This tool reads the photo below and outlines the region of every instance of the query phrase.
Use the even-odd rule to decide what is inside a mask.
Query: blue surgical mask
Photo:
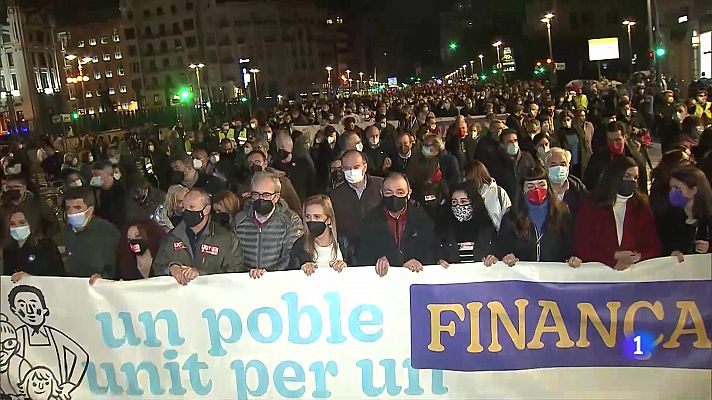
[[[568,178],[569,172],[568,168],[564,166],[553,166],[548,169],[549,178],[552,183],[559,184],[563,183]]]
[[[14,227],[10,227],[10,235],[14,240],[19,241],[24,241],[30,236],[31,232],[29,224],[24,226]]]
[[[83,211],[85,212],[81,212],[74,214],[67,214],[67,222],[72,228],[77,229],[84,227],[87,221],[87,210]]]

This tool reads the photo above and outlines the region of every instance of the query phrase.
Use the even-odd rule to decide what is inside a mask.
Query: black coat
[[[471,220],[466,222],[459,222],[451,215],[445,216],[443,211],[442,221],[444,222],[437,228],[437,234],[439,242],[438,257],[450,263],[460,263],[459,248],[460,244],[470,242],[474,244],[474,255],[475,263],[488,255],[492,254],[492,246],[497,232],[490,219],[488,214],[484,213],[480,218],[475,217]],[[444,207],[449,210],[449,206]]]
[[[483,163],[497,183],[501,187],[507,192],[510,198],[515,198],[519,190],[519,186],[512,159],[501,147],[498,141],[489,136],[486,136],[479,140],[475,153],[475,159]]]
[[[691,225],[686,223],[687,217],[683,209],[671,207],[660,217],[656,221],[657,231],[662,243],[664,251],[663,255],[668,255],[675,251],[679,251],[684,254],[698,254],[695,250],[695,240],[703,240],[712,243],[712,217],[698,220],[696,224]]]
[[[400,266],[411,259],[416,259],[424,265],[432,264],[436,261],[434,251],[437,244],[434,237],[434,225],[432,220],[422,208],[410,203],[407,212],[407,219],[401,242],[401,249],[398,249],[395,239],[388,225],[384,208],[379,206],[373,209],[366,217],[361,226],[360,241],[356,255],[358,264],[364,266],[375,266],[377,260],[384,256],[388,259],[391,266]]]
[[[288,163],[283,163],[275,160],[273,167],[284,172],[293,184],[299,198],[302,203],[310,196],[316,192],[316,180],[314,168],[306,159],[300,158],[295,158]]]
[[[291,250],[288,270],[297,270],[301,269],[301,266],[308,262],[312,261],[305,249],[305,239],[302,235],[294,244]],[[357,265],[355,254],[355,250],[356,250],[346,237],[342,236],[338,236],[337,241],[343,258],[347,265],[350,266]]]
[[[589,191],[588,190],[581,180],[572,175],[570,175],[568,179],[569,184],[569,188],[564,195],[563,201],[567,205],[572,216],[575,218],[578,208],[579,203],[589,195]]]
[[[52,240],[48,239],[41,239],[34,246],[28,242],[21,248],[17,248],[17,242],[13,240],[10,244],[3,249],[3,258],[2,275],[10,275],[21,271],[31,275],[42,276],[65,276],[65,271],[62,259],[56,246]]]
[[[198,180],[196,182],[193,186],[193,188],[199,188],[204,190],[212,196],[214,196],[226,189],[225,188],[225,183],[221,179],[217,177],[199,172]]]
[[[495,247],[495,256],[501,259],[508,254],[514,254],[520,261],[527,262],[566,262],[573,254],[573,243],[574,223],[569,212],[567,212],[562,223],[561,231],[558,235],[547,230],[548,220],[544,224],[544,233],[540,243],[540,256],[537,261],[537,251],[536,236],[534,224],[530,222],[529,236],[523,237],[519,237],[516,232],[516,227],[512,218],[513,214],[513,208],[504,215],[502,220]]]
[[[595,191],[601,175],[607,166],[612,160],[610,153],[607,147],[603,147],[594,152],[589,162],[585,172],[583,182],[591,192]],[[624,151],[624,155],[635,160],[639,170],[639,174],[638,185],[641,192],[648,194],[648,177],[645,158],[634,148],[630,147],[630,141],[626,141]]]
[[[97,203],[95,207],[95,215],[115,225],[120,231],[125,226],[126,220],[125,208],[126,196],[123,184],[119,181],[114,180],[113,186],[107,190],[100,188],[95,191],[95,195]]]

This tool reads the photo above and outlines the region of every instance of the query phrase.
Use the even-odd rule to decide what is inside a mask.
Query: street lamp
[[[473,76],[475,75],[474,68],[474,60],[470,60],[469,62],[470,64],[472,75]]]
[[[199,96],[201,112],[202,122],[205,123],[206,121],[205,110],[204,105],[202,88],[200,82],[200,70],[206,66],[202,63],[194,64],[196,63],[191,63],[188,67],[194,70],[196,75],[196,80],[199,92]]]
[[[334,67],[328,66],[325,67],[328,77],[328,88],[329,94],[331,91],[331,72],[333,68]]]
[[[479,54],[478,57],[480,61],[482,73],[484,73],[483,54]]]
[[[350,77],[351,70],[348,69],[345,71],[347,75],[347,81],[349,81],[349,91],[353,90],[352,89],[352,85],[351,83],[352,81]]]
[[[255,91],[255,99],[258,100],[259,98],[258,92],[257,77],[256,77],[260,70],[255,68],[253,68],[248,71],[253,74],[253,80]]]
[[[630,54],[630,70],[632,74],[633,64],[633,59],[632,38],[632,27],[637,24],[636,23],[635,21],[629,20],[625,20],[621,23],[626,27],[627,31],[629,48]]]
[[[553,63],[554,58],[553,55],[552,39],[551,34],[551,20],[553,19],[554,15],[553,13],[549,12],[541,19],[541,22],[546,24],[547,30],[548,41],[549,49],[549,58],[551,58]]]

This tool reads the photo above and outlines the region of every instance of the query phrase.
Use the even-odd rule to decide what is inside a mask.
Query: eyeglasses
[[[262,199],[263,200],[271,200],[279,193],[272,193],[266,192],[262,193],[256,192],[251,192],[251,198],[254,200]]]

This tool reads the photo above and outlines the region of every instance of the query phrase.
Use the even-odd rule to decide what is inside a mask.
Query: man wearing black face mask
[[[267,271],[283,271],[288,269],[291,248],[296,240],[303,234],[303,227],[300,217],[286,207],[285,203],[280,201],[281,184],[279,179],[271,173],[259,172],[252,177],[250,197],[252,201],[247,204],[244,210],[237,214],[235,218],[234,234],[244,248],[245,261],[251,277],[255,279],[260,277]]]
[[[198,188],[206,190],[211,195],[215,195],[224,189],[224,182],[220,179],[214,176],[201,173],[194,167],[192,158],[186,154],[179,154],[172,157],[170,162],[172,173],[172,184],[181,184],[189,188]]]
[[[386,178],[383,184],[382,192],[383,198],[382,207],[376,207],[367,215],[362,223],[360,231],[360,241],[356,257],[360,265],[365,266],[375,265],[377,274],[384,277],[391,265],[405,267],[415,272],[422,271],[423,265],[432,264],[436,261],[434,256],[435,240],[433,235],[434,223],[424,210],[409,202],[412,192],[407,178],[403,174],[393,173]]]
[[[251,189],[251,181],[254,175],[260,172],[265,172],[270,173],[279,179],[281,187],[280,198],[284,200],[287,204],[288,208],[298,214],[301,214],[301,202],[292,183],[285,173],[267,166],[267,160],[262,152],[258,150],[254,150],[247,155],[246,167],[249,172],[242,177],[237,187],[236,193],[243,199],[250,199]]]
[[[163,204],[165,199],[165,193],[150,185],[145,178],[137,177],[136,181],[128,191],[128,195],[126,199],[125,209],[126,215],[126,220],[130,221],[134,220],[139,221],[148,220],[155,211],[159,204]]]
[[[183,219],[163,240],[153,263],[152,269],[154,275],[172,275],[180,285],[185,285],[200,275],[223,273],[246,272],[243,255],[243,250],[240,244],[230,231],[222,227],[210,218],[211,207],[210,198],[207,192],[201,189],[192,189],[185,197],[183,201],[184,208]]]
[[[315,193],[316,184],[315,179],[315,172],[311,162],[303,158],[297,157],[293,154],[294,147],[294,143],[290,135],[285,132],[281,132],[277,135],[276,144],[278,149],[277,156],[272,165],[277,170],[283,171],[292,182],[301,202]]]
[[[38,212],[43,232],[45,238],[51,238],[60,233],[61,227],[54,212],[45,202],[35,198],[32,192],[27,189],[27,180],[22,174],[4,176],[2,183],[2,191],[0,199],[0,221],[5,221],[5,213],[15,207],[20,206],[28,210],[32,210]]]

